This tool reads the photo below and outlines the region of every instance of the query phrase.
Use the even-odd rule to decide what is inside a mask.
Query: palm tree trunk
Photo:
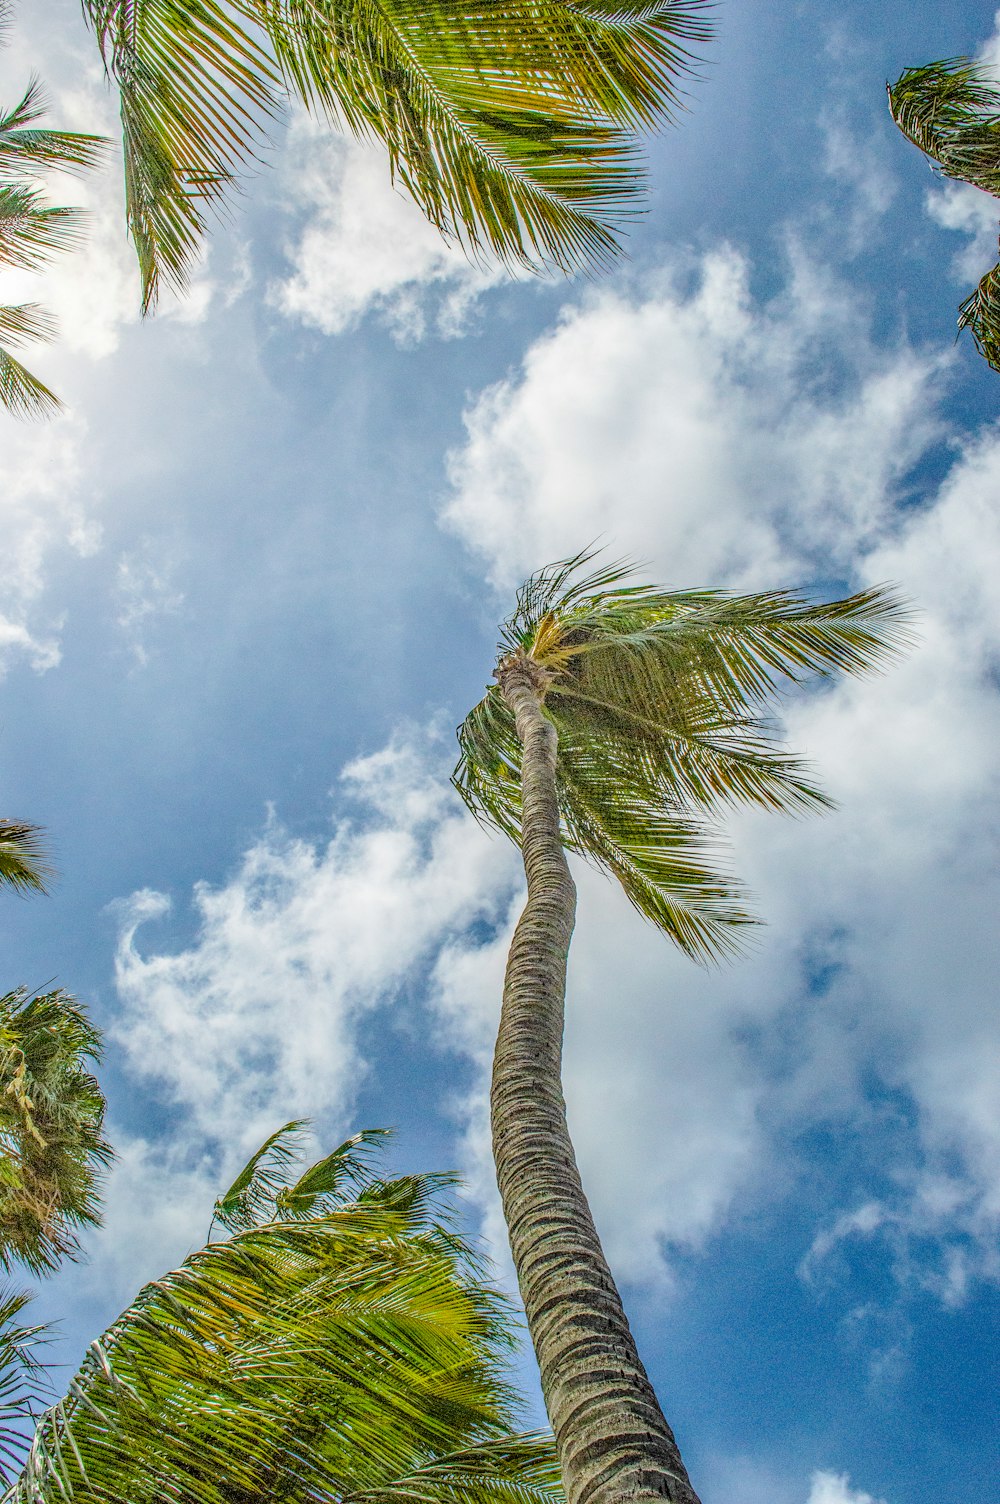
[[[494,1066],[491,1099],[494,1155],[515,1267],[540,1370],[543,1395],[555,1435],[568,1504],[609,1504],[644,1499],[699,1504],[637,1351],[583,1191],[566,1120],[561,1073],[567,955],[575,918],[576,895],[561,838],[555,779],[557,735],[541,708],[544,673],[530,659],[507,658],[497,672],[501,690],[514,715],[522,748],[522,850],[529,895],[510,947]]]

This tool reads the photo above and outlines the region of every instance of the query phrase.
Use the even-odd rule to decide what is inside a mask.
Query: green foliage
[[[161,283],[183,287],[205,232],[207,212],[223,208],[241,171],[267,147],[287,95],[362,138],[383,142],[391,170],[436,227],[475,254],[486,252],[510,264],[564,269],[604,263],[619,253],[616,226],[631,213],[642,179],[637,132],[674,116],[679,106],[676,78],[691,67],[690,50],[709,36],[706,0],[475,0],[251,0],[83,0],[107,70],[121,90],[128,217],[142,272],[144,309],[154,304]]]
[[[29,823],[0,819],[0,883],[22,893],[31,891],[44,892],[50,872],[45,855],[40,828]],[[17,327],[18,319],[10,315],[25,315],[30,323],[31,316],[38,314],[36,310],[0,309],[0,336],[8,326]],[[2,351],[0,351],[0,382],[2,382]]]
[[[32,78],[22,98],[10,110],[0,108],[0,264],[37,270],[56,254],[72,247],[80,231],[80,215],[75,209],[48,206],[33,179],[46,170],[77,171],[95,166],[105,144],[99,138],[41,127],[38,122],[47,107],[38,81]],[[60,405],[55,395],[10,352],[27,342],[49,338],[53,331],[51,319],[35,304],[0,307],[0,404],[21,417],[47,416]],[[0,36],[9,17],[9,3],[0,0]]]
[[[280,1185],[298,1123],[273,1134],[216,1207],[241,1203],[241,1229],[227,1242],[210,1244],[143,1291],[88,1354],[66,1397],[41,1419],[24,1473],[8,1497],[23,1504],[100,1498],[110,1504],[154,1504],[167,1497],[181,1504],[233,1504],[233,1500],[419,1502],[446,1504],[557,1504],[562,1496],[550,1438],[511,1434],[514,1402],[505,1372],[513,1344],[510,1313],[503,1298],[486,1284],[471,1252],[442,1216],[437,1200],[438,1178],[373,1179],[366,1164],[377,1134],[360,1134],[290,1184]],[[262,1220],[297,1198],[300,1217]],[[320,1196],[306,1216],[305,1197]]]
[[[674,592],[628,583],[632,570],[618,563],[580,576],[591,555],[584,554],[536,573],[519,590],[516,610],[502,628],[498,674],[513,660],[527,657],[542,673],[544,711],[558,731],[557,790],[565,844],[620,881],[632,904],[690,955],[704,961],[736,951],[744,927],[753,923],[742,888],[718,868],[719,834],[711,817],[727,805],[750,804],[776,811],[803,813],[829,805],[799,760],[782,751],[764,711],[780,686],[810,674],[861,673],[877,667],[904,638],[905,610],[890,590],[871,590],[831,603],[813,603],[796,593],[780,591],[740,596],[709,590]],[[521,750],[514,717],[499,687],[494,685],[458,729],[461,754],[453,781],[473,813],[521,843]]]
[[[42,1395],[48,1388],[44,1367],[38,1356],[38,1348],[47,1340],[47,1329],[42,1325],[26,1325],[19,1319],[32,1298],[24,1292],[0,1291],[0,1485],[9,1486],[25,1462],[35,1418],[42,1407]]]
[[[113,1155],[102,1134],[105,1101],[86,1062],[100,1058],[101,1037],[74,999],[60,989],[33,997],[20,987],[0,999],[0,1265],[8,1269],[16,1261],[38,1274],[53,1270],[64,1257],[75,1257],[79,1248],[73,1229],[100,1222],[99,1193],[101,1174]]]
[[[969,184],[1000,198],[1000,91],[988,70],[966,58],[956,58],[906,70],[888,91],[891,115],[902,133],[925,154],[943,175]],[[958,330],[969,329],[979,351],[994,370],[1000,371],[1000,262],[983,276],[977,287],[959,306]]]

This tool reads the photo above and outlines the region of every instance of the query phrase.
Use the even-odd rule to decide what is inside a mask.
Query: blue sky
[[[86,1000],[109,1036],[104,1075],[119,1160],[87,1262],[47,1283],[40,1304],[61,1321],[67,1362],[152,1277],[204,1240],[210,1202],[230,1171],[279,1121],[308,1113],[325,1145],[357,1127],[396,1124],[395,1164],[463,1171],[469,1212],[509,1278],[487,1151],[484,1088],[506,941],[521,894],[516,853],[479,831],[448,790],[454,728],[490,676],[496,625],[522,575],[599,537],[670,586],[853,588],[895,579],[920,608],[920,647],[882,680],[806,693],[785,705],[787,732],[841,803],[837,814],[799,824],[743,815],[731,825],[735,861],[769,922],[751,959],[712,975],[686,964],[600,879],[584,871],[571,975],[565,1084],[582,1170],[648,1364],[705,1504],[917,1504],[933,1486],[953,1504],[988,1496],[997,1439],[989,1376],[997,1334],[1000,1093],[995,1017],[997,630],[1000,625],[1000,382],[953,333],[957,302],[996,255],[995,203],[936,180],[887,119],[883,85],[906,65],[998,45],[992,4],[808,5],[750,0],[724,7],[683,125],[650,143],[650,201],[621,270],[598,282],[513,282],[444,248],[388,183],[381,159],[298,121],[211,247],[188,298],[141,324],[116,171],[59,190],[92,210],[88,244],[33,285],[11,278],[3,298],[42,297],[60,314],[62,341],[34,362],[66,398],[66,414],[46,427],[1,420],[6,589],[0,615],[0,766],[5,812],[47,825],[61,876],[49,900],[4,900],[6,986],[57,981]],[[46,80],[59,124],[114,132],[114,116],[73,4],[23,4],[2,65],[6,99],[33,68]]]

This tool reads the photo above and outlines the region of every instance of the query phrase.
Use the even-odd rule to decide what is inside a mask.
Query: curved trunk
[[[608,1504],[645,1498],[699,1504],[640,1359],[584,1195],[567,1126],[560,1079],[567,957],[575,916],[575,889],[562,844],[555,781],[557,731],[541,710],[542,679],[536,664],[521,658],[507,660],[498,672],[501,690],[515,717],[522,748],[522,850],[529,895],[509,952],[491,1095],[494,1156],[515,1266],[539,1366],[544,1398],[555,1436],[568,1504]]]

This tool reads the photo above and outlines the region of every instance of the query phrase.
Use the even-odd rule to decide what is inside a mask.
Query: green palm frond
[[[19,892],[45,892],[51,869],[45,851],[42,828],[23,821],[0,820],[0,883]],[[39,310],[11,308],[0,310],[0,334],[17,343],[19,327],[30,329],[33,317],[38,317]],[[0,362],[0,391],[3,383],[2,366]]]
[[[1000,198],[1000,90],[988,69],[965,58],[954,58],[906,70],[888,92],[891,116],[906,137],[919,148],[944,176],[967,183]],[[1000,262],[985,275],[959,308],[958,331],[968,328],[980,353],[994,370],[1000,371]]]
[[[726,806],[749,804],[775,811],[800,814],[829,805],[801,761],[782,750],[766,709],[782,686],[812,674],[863,673],[875,669],[907,641],[907,612],[892,590],[869,590],[840,601],[817,604],[786,590],[739,596],[717,591],[664,592],[631,582],[631,565],[618,561],[586,574],[587,552],[536,573],[519,591],[516,610],[501,630],[500,659],[529,657],[543,673],[545,712],[558,730],[557,791],[566,845],[618,879],[632,903],[689,954],[703,960],[737,949],[742,928],[752,922],[742,888],[718,868],[719,837],[711,818]],[[520,746],[513,715],[498,685],[491,688],[458,729],[461,755],[453,780],[472,812],[521,843]]]
[[[21,183],[0,184],[0,264],[34,270],[44,265],[52,256],[69,249],[78,241],[82,226],[80,211],[74,209],[47,205],[39,189]]]
[[[100,1222],[99,1188],[102,1174],[113,1154],[102,1133],[105,1103],[96,1080],[86,1066],[101,1055],[101,1036],[74,998],[59,990],[31,997],[23,986],[0,998],[0,1267],[9,1268],[15,1260],[39,1275],[55,1269],[64,1257],[75,1257],[78,1251],[75,1229]]]
[[[483,0],[459,7],[447,0],[210,0],[180,7],[172,0],[84,0],[108,73],[121,89],[129,224],[142,270],[144,308],[153,306],[160,284],[183,287],[204,233],[207,211],[221,209],[243,171],[268,144],[275,117],[288,93],[360,137],[383,142],[391,171],[445,236],[510,264],[567,269],[607,262],[619,252],[617,228],[632,211],[643,182],[637,132],[674,116],[680,105],[677,82],[708,35],[706,0]]]
[[[38,1350],[48,1339],[48,1331],[44,1324],[25,1324],[20,1318],[33,1297],[24,1292],[0,1290],[0,1484],[7,1488],[22,1467],[29,1448],[31,1431],[50,1387]]]
[[[365,1177],[360,1162],[377,1135],[367,1133],[342,1150],[357,1194],[323,1215],[250,1227],[201,1251],[143,1291],[86,1357],[65,1398],[42,1418],[26,1465],[8,1499],[35,1504],[103,1499],[108,1504],[153,1504],[167,1497],[181,1504],[232,1504],[233,1498],[428,1500],[454,1504],[557,1504],[560,1494],[551,1438],[511,1435],[514,1397],[505,1373],[512,1346],[510,1315],[504,1299],[475,1272],[475,1259],[430,1202],[405,1210],[392,1182]]]
[[[286,1170],[298,1160],[301,1141],[301,1131],[306,1125],[305,1120],[292,1120],[272,1133],[246,1163],[227,1190],[216,1200],[212,1218],[230,1231],[246,1230],[270,1219],[274,1213],[276,1196],[287,1186]]]
[[[39,81],[32,77],[22,98],[10,110],[0,110],[0,175],[21,174],[26,170],[37,171],[52,169],[71,172],[91,169],[101,161],[109,144],[101,137],[40,127],[37,123],[48,107]]]

